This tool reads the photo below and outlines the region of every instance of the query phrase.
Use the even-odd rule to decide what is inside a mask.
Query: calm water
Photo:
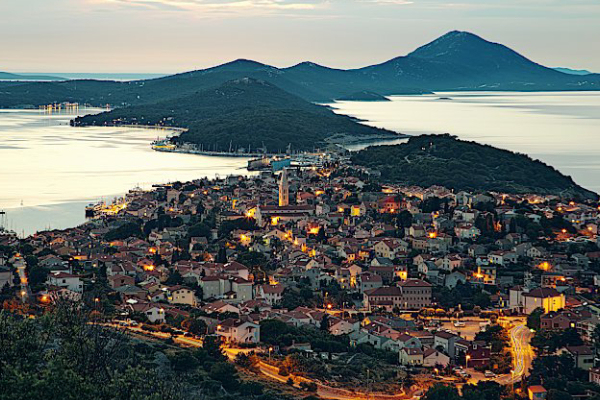
[[[61,228],[76,225],[84,221],[84,206],[90,202],[102,199],[109,201],[136,186],[146,188],[156,183],[210,177],[246,173],[247,159],[215,157],[155,152],[150,147],[150,142],[159,135],[165,136],[165,132],[141,129],[111,128],[71,128],[67,123],[76,115],[68,113],[48,115],[37,110],[0,110],[0,208],[8,212],[8,226],[20,233],[31,233],[48,227]],[[79,110],[79,114],[90,114],[99,110]]]
[[[450,133],[462,139],[472,140],[519,152],[526,153],[553,166],[565,174],[572,176],[577,183],[591,190],[600,192],[600,92],[525,93],[503,92],[459,92],[420,96],[392,96],[390,102],[340,102],[332,105],[340,113],[348,114],[364,120],[369,124],[409,134],[438,133]]]

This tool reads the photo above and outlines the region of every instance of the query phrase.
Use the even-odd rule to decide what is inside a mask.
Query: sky
[[[174,73],[209,67],[240,58],[251,59],[279,67],[290,66],[303,61],[310,61],[336,68],[354,68],[378,63],[405,54],[451,30],[463,30],[475,33],[490,41],[502,43],[543,65],[600,71],[600,0],[259,0],[0,0],[0,70],[9,72]]]

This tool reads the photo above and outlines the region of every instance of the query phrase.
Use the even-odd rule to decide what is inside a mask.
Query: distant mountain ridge
[[[36,106],[52,102],[73,101],[95,105],[109,104],[115,106],[149,104],[192,94],[199,90],[207,89],[231,80],[248,77],[269,82],[288,92],[313,102],[328,102],[363,92],[370,92],[385,96],[403,94],[427,93],[433,91],[488,90],[529,91],[600,90],[600,74],[576,75],[563,73],[536,63],[503,45],[487,41],[469,32],[452,31],[404,56],[397,57],[382,63],[361,68],[345,70],[326,67],[310,62],[303,62],[289,68],[278,68],[250,60],[241,59],[210,68],[177,74],[159,78],[125,82],[86,80],[73,80],[64,82],[24,83],[0,82],[0,107],[15,107]]]
[[[589,71],[581,69],[574,69],[562,67],[554,67],[553,69],[560,72],[568,74],[577,75],[588,75],[593,73]]]
[[[33,74],[19,74],[4,72],[0,72],[0,80],[23,81],[58,81],[65,80],[65,78],[56,76],[49,75]]]

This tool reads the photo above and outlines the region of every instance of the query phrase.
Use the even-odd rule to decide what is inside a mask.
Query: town
[[[40,232],[23,239],[5,231],[0,234],[0,293],[3,311],[35,318],[66,302],[95,310],[94,324],[147,340],[185,348],[220,347],[234,367],[266,384],[280,385],[291,393],[337,399],[467,398],[600,399],[600,251],[600,205],[548,195],[453,191],[437,185],[428,188],[381,184],[376,171],[333,160],[319,166],[261,170],[253,175],[156,185],[152,190],[134,189],[114,204],[94,207],[87,223],[71,229]]]

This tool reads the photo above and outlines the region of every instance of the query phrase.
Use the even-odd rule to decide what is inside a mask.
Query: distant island
[[[382,101],[386,102],[391,100],[377,93],[368,91],[360,91],[341,97],[336,100],[341,101]]]
[[[361,124],[350,117],[336,114],[326,107],[316,105],[283,90],[268,82],[251,78],[244,78],[230,81],[210,89],[203,90],[189,96],[148,105],[125,107],[95,115],[89,115],[75,119],[71,124],[77,126],[133,125],[151,125],[181,127],[189,129],[172,140],[178,143],[191,143],[209,151],[254,151],[260,147],[271,153],[284,152],[289,145],[293,151],[311,151],[317,148],[325,148],[330,144],[390,139],[405,137],[394,132]]]
[[[345,70],[326,67],[310,62],[304,62],[288,68],[278,68],[250,60],[241,59],[215,67],[158,78],[124,82],[106,81],[83,79],[60,82],[0,82],[0,108],[35,107],[51,103],[72,102],[84,103],[96,106],[110,105],[114,107],[149,104],[191,95],[203,89],[209,89],[228,81],[247,77],[268,82],[288,92],[311,102],[328,103],[355,93],[370,92],[385,96],[401,94],[428,93],[434,91],[471,91],[475,90],[530,91],[600,90],[600,74],[576,75],[548,68],[532,61],[503,45],[487,41],[470,32],[452,31],[404,56],[397,57],[382,63],[361,68]]]
[[[459,140],[454,136],[446,135],[424,135],[410,138],[407,143],[399,145],[370,147],[352,155],[352,161],[356,164],[380,171],[382,181],[412,185],[427,186],[438,185],[457,190],[476,190],[512,193],[535,193],[552,194],[583,199],[597,199],[598,195],[578,185],[569,177],[538,160],[533,160],[529,156],[473,142]]]
[[[593,73],[589,71],[581,69],[573,69],[561,67],[555,67],[554,70],[564,73],[568,74],[577,75],[588,75]]]
[[[61,81],[66,80],[65,78],[56,76],[39,74],[19,74],[4,72],[0,72],[0,81]]]

